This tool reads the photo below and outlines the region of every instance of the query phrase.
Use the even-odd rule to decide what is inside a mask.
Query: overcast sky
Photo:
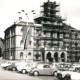
[[[0,37],[4,38],[4,32],[6,28],[7,28],[14,23],[14,21],[18,20],[18,16],[19,18],[20,14],[17,13],[20,12],[23,8],[26,12],[30,12],[31,10],[35,10],[35,11],[37,14],[40,10],[40,5],[45,1],[46,3],[47,0],[0,0]],[[75,28],[80,30],[80,0],[49,0],[51,1],[55,1],[60,2],[60,13],[62,17],[67,19],[66,22],[66,23],[71,25]]]

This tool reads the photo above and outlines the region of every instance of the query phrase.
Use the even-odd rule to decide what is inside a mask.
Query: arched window
[[[23,59],[23,52],[21,52],[20,55],[20,59]]]
[[[31,52],[29,52],[28,54],[30,57],[31,53]]]

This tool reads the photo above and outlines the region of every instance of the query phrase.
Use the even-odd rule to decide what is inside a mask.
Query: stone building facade
[[[22,27],[25,27],[26,25],[25,26],[26,22],[21,21],[19,22],[17,24],[17,22],[12,25],[13,26],[8,27],[5,31],[5,52],[4,57],[5,59],[14,60],[26,59],[26,56],[23,56],[23,51],[25,53],[24,49],[21,47],[21,41],[23,33],[22,32]],[[24,55],[25,55],[25,54],[24,53]]]

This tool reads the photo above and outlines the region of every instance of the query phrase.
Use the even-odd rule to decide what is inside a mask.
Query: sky
[[[25,10],[26,14],[27,13],[29,13],[29,15],[30,18],[36,16],[34,15],[33,15],[30,13],[29,12],[32,10],[35,10],[37,16],[38,12],[39,14],[41,4],[44,2],[48,1],[46,0],[0,0],[0,37],[4,38],[4,32],[9,26],[10,28],[10,24],[11,25],[20,18],[19,17],[19,16],[24,15],[25,19],[26,18],[23,12],[20,14],[17,12],[22,12],[20,11]],[[75,28],[79,30],[80,30],[80,0],[49,0],[52,1],[56,1],[60,3],[60,15],[63,16],[61,17],[66,19],[66,21],[65,22]]]

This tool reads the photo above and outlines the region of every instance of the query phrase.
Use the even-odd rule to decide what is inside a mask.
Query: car
[[[4,62],[6,63],[2,63],[1,66],[1,67],[5,69],[10,65],[13,63],[11,62]]]
[[[80,80],[80,68],[76,68],[78,69],[74,72],[72,71],[58,71],[57,73],[57,77],[58,79],[71,80]]]
[[[27,65],[21,65],[17,66],[17,70],[18,72],[22,72],[24,75],[24,73],[28,73],[31,69],[32,67],[33,69],[33,64],[29,63],[25,64]]]
[[[71,71],[65,71],[63,72],[57,74],[59,75],[57,75],[59,79],[70,80],[80,80],[80,73]]]
[[[21,61],[19,62],[15,62],[8,66],[7,69],[8,70],[12,70],[13,71],[17,70],[17,66],[25,66],[28,62]]]
[[[77,71],[80,67],[80,66],[72,66],[67,70],[72,71]]]
[[[33,68],[32,67],[29,73],[29,75],[35,75],[33,76],[44,75],[53,75],[54,71],[57,71],[55,69],[51,68],[52,67],[48,64],[37,64],[37,66]]]
[[[67,68],[71,67],[71,63],[61,63],[58,65],[59,66],[57,67],[63,69],[61,68],[69,69]]]
[[[17,66],[16,63],[13,63],[7,67],[7,71],[8,70],[16,71],[17,69],[18,64]]]
[[[78,63],[73,63],[72,66],[80,66],[80,64]]]

